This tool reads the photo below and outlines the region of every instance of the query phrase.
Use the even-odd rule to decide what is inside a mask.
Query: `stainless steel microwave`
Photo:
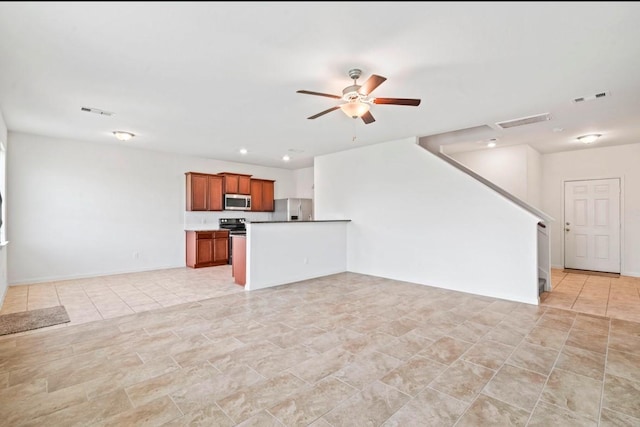
[[[227,210],[245,210],[243,211],[251,210],[251,195],[231,194],[224,194],[224,209]]]

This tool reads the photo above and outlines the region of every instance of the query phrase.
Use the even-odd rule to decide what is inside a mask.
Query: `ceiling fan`
[[[298,89],[297,93],[322,96],[346,101],[343,103],[311,116],[307,119],[314,119],[338,109],[342,109],[345,114],[353,118],[362,118],[365,124],[373,123],[375,120],[370,111],[371,104],[403,105],[408,106],[419,106],[421,99],[395,98],[377,98],[370,96],[371,92],[386,80],[387,78],[374,74],[361,85],[356,84],[362,73],[361,69],[350,69],[348,75],[354,80],[353,84],[344,88],[342,96]]]

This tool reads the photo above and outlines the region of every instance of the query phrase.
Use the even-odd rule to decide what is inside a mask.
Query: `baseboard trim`
[[[98,272],[86,274],[74,275],[51,276],[28,279],[22,279],[8,283],[8,286],[21,286],[58,281],[74,280],[92,278],[116,275],[159,270],[179,268],[189,268],[184,264],[180,265],[166,266],[158,266],[141,269],[123,270],[108,272]]]
[[[619,278],[621,274],[617,273],[602,272],[586,270],[566,269],[567,268],[563,269],[563,273],[581,274],[594,276],[598,276],[614,278]]]

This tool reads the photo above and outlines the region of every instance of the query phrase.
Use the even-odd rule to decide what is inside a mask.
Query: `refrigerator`
[[[276,199],[274,202],[274,206],[273,221],[306,221],[313,220],[313,203],[312,199],[302,198],[287,198],[285,199]]]

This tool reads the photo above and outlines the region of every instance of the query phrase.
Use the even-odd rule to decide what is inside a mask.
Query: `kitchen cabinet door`
[[[209,211],[222,211],[224,207],[223,206],[223,178],[219,176],[215,175],[208,175],[208,196],[207,200],[208,204],[207,209]]]
[[[250,195],[250,180],[251,175],[236,174],[227,172],[222,172],[218,174],[224,177],[224,194],[239,194]]]
[[[252,211],[274,211],[274,180],[251,179],[251,191]]]
[[[212,263],[214,259],[213,248],[213,243],[214,239],[197,239],[196,261],[196,265],[208,265]]]
[[[223,200],[222,193],[223,177],[216,175],[188,172],[186,175],[186,211],[223,211]]]
[[[208,210],[208,205],[207,201],[208,197],[208,175],[204,174],[190,173],[186,173],[186,211],[204,211]]]
[[[224,178],[224,193],[227,194],[239,194],[238,191],[238,179],[237,175],[225,175]]]
[[[216,264],[226,264],[228,261],[228,257],[229,237],[227,232],[226,237],[216,237],[213,241],[213,259],[212,261]]]
[[[262,210],[272,212],[274,211],[274,181],[263,181],[262,194]]]
[[[250,176],[243,175],[239,175],[238,178],[238,194],[242,194],[249,195],[250,193],[250,180],[251,182]]]
[[[252,179],[251,182],[251,211],[263,211],[263,205],[262,201],[263,193],[263,180]]]

